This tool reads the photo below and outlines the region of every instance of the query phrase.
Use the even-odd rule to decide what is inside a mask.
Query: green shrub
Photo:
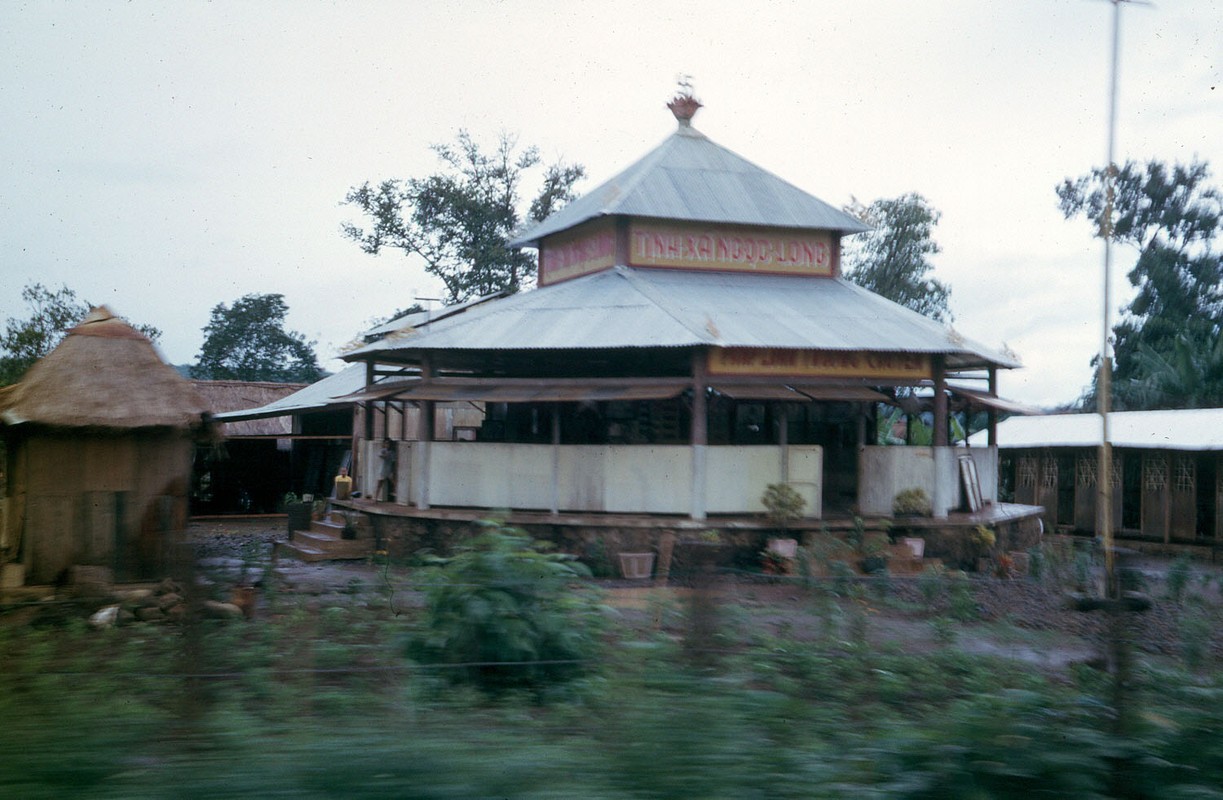
[[[932,504],[927,494],[921,488],[911,488],[899,492],[893,500],[893,516],[923,516],[928,517],[932,515]]]
[[[783,528],[791,522],[800,519],[807,502],[798,492],[788,485],[783,483],[774,483],[767,486],[761,498],[761,502],[766,509],[768,519],[774,524]]]
[[[934,609],[941,604],[947,592],[946,568],[940,563],[934,563],[926,566],[918,577],[917,584],[927,611]]]
[[[1166,577],[1166,589],[1168,599],[1179,605],[1184,598],[1185,590],[1189,582],[1190,570],[1189,555],[1182,553],[1169,568]]]
[[[427,606],[421,628],[409,638],[408,656],[423,664],[446,665],[441,674],[456,682],[469,682],[487,690],[518,688],[538,689],[586,673],[599,641],[601,611],[589,582],[589,570],[572,556],[546,552],[546,544],[534,542],[522,531],[485,521],[484,530],[465,544],[453,558],[438,560],[440,565],[425,572]]]

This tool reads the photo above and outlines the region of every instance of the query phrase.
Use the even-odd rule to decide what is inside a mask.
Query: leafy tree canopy
[[[375,186],[368,182],[351,189],[344,200],[362,211],[368,228],[346,222],[342,232],[369,254],[379,254],[386,246],[423,257],[426,271],[442,280],[447,292],[443,302],[449,304],[505,290],[516,291],[531,280],[536,267],[533,253],[510,249],[506,244],[521,224],[520,195],[525,174],[542,163],[537,147],[518,148],[517,138],[502,132],[492,153],[482,150],[466,130],[460,130],[455,143],[432,146],[443,167],[440,172],[421,178],[385,180]],[[545,167],[540,188],[528,209],[528,220],[540,221],[572,199],[574,184],[586,175],[583,166],[557,162]]]
[[[934,267],[928,258],[942,251],[931,235],[941,215],[921,194],[909,193],[896,198],[876,200],[866,206],[856,200],[844,209],[874,228],[847,240],[845,250],[847,279],[869,290],[938,321],[949,322],[953,318],[948,305],[950,289],[947,285],[929,276]]]
[[[1115,171],[1112,240],[1136,248],[1139,255],[1127,277],[1137,293],[1114,328],[1114,398],[1118,408],[1178,407],[1216,403],[1208,398],[1223,398],[1223,384],[1208,365],[1217,361],[1217,346],[1223,315],[1223,261],[1213,246],[1223,212],[1223,194],[1211,184],[1208,164],[1202,162],[1168,165],[1154,159],[1144,165],[1129,161]],[[1064,181],[1057,189],[1060,209],[1067,219],[1083,215],[1092,223],[1097,236],[1104,236],[1107,203],[1106,168],[1096,168],[1089,174]],[[1088,406],[1095,405],[1094,387],[1083,401]]]
[[[21,297],[31,313],[27,319],[7,318],[3,334],[0,338],[0,386],[17,382],[32,365],[58,345],[68,330],[81,321],[92,307],[90,303],[78,297],[75,291],[63,286],[54,291],[37,282],[26,285],[21,291]],[[153,326],[141,324],[135,328],[156,343],[162,332]]]
[[[248,294],[237,300],[230,307],[223,303],[212,308],[210,322],[203,329],[205,339],[196,365],[192,370],[193,377],[203,379],[284,382],[315,382],[323,376],[311,341],[307,342],[302,334],[284,330],[284,323],[288,308],[282,294]]]

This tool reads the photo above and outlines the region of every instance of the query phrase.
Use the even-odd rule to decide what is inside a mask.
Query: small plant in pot
[[[864,574],[875,574],[886,570],[888,557],[887,547],[888,537],[884,534],[867,532],[864,520],[860,517],[854,517],[853,527],[848,534],[847,541],[859,557],[858,566]]]
[[[761,503],[765,507],[767,518],[782,531],[785,531],[789,524],[801,518],[807,502],[795,489],[784,483],[775,483],[767,486],[761,498]]]
[[[892,511],[894,516],[915,516],[928,517],[932,516],[932,504],[929,497],[924,490],[917,488],[911,488],[899,492],[894,498]]]
[[[294,492],[287,492],[283,499],[285,511],[287,515],[287,526],[290,534],[296,530],[305,530],[310,527],[311,513],[311,503],[300,498]]]
[[[349,512],[344,514],[345,523],[342,530],[342,539],[349,540],[355,540],[358,536],[358,528],[357,526],[358,518],[355,513]]]

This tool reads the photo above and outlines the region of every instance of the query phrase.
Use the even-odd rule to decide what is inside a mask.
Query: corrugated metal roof
[[[672,398],[682,393],[688,384],[686,380],[676,379],[667,381],[625,382],[593,380],[587,383],[525,379],[481,380],[440,379],[433,381],[397,381],[355,393],[346,398],[354,402],[376,400],[430,400],[446,402],[471,401],[502,402],[567,402],[589,400],[636,400]]]
[[[624,215],[682,221],[829,230],[853,233],[869,230],[869,226],[712,141],[691,127],[680,126],[674,134],[630,167],[517,236],[510,246],[536,246],[540,239],[592,219],[609,215]]]
[[[396,317],[365,332],[363,336],[366,340],[381,338],[387,335],[403,331],[407,329],[420,327],[464,311],[469,308],[499,297],[505,296],[506,292],[497,292],[438,309],[415,312]]]
[[[703,272],[619,267],[481,305],[406,336],[374,343],[345,355],[348,361],[375,354],[404,354],[419,350],[472,350],[601,349],[704,346],[935,353],[948,354],[951,368],[991,363],[1006,367],[1019,366],[1015,359],[969,341],[939,323],[839,278]]]
[[[258,407],[215,414],[216,421],[227,422],[281,416],[310,411],[319,411],[351,404],[337,399],[365,388],[365,364],[355,364],[287,396]]]
[[[1223,450],[1223,409],[1192,409],[1122,412],[1109,414],[1110,440],[1114,447],[1203,451]],[[1075,447],[1095,447],[1101,443],[1101,421],[1098,414],[1056,414],[1010,418],[997,425],[997,441],[1000,448]],[[985,445],[987,432],[979,432],[970,437],[970,444]]]

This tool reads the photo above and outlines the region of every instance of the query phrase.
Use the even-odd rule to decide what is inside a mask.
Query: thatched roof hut
[[[23,564],[28,582],[52,581],[73,564],[110,567],[119,578],[152,575],[162,569],[165,533],[184,528],[194,441],[211,428],[206,403],[190,383],[162,360],[150,341],[104,306],[93,309],[52,352],[35,364],[19,383],[0,392],[0,430],[6,442],[8,482],[0,560]]]

